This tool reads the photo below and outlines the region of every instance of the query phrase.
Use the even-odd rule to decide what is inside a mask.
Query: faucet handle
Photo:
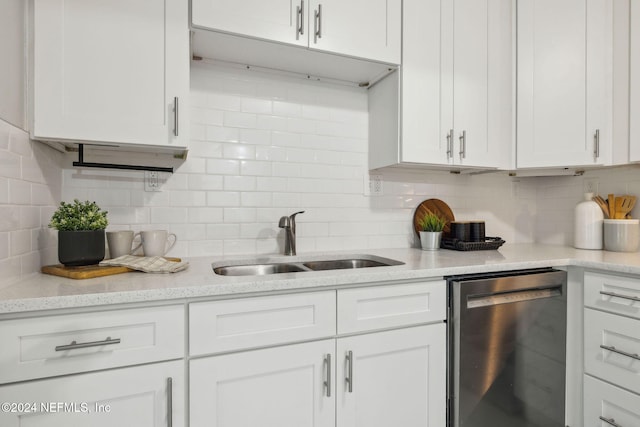
[[[288,216],[282,216],[279,221],[279,228],[286,228],[290,226],[290,220]]]

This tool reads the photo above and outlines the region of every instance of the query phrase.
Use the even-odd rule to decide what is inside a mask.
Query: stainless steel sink
[[[274,264],[258,264],[236,265],[223,266],[214,268],[214,272],[219,275],[234,276],[261,275],[306,271],[306,269],[296,264],[282,263],[276,263]]]
[[[343,259],[339,260],[329,260],[305,262],[303,265],[315,271],[360,268],[386,266],[393,265],[388,263],[367,259]]]
[[[318,271],[367,268],[400,265],[405,264],[399,261],[372,255],[354,255],[350,256],[321,257],[317,256],[313,257],[263,258],[252,260],[235,261],[216,263],[212,264],[214,272],[219,275],[232,276],[246,276]]]

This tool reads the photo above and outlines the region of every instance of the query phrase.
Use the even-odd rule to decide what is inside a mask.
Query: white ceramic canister
[[[574,247],[580,249],[590,249],[599,250],[603,249],[603,231],[604,215],[601,209],[596,202],[592,200],[594,193],[584,193],[584,201],[577,204],[575,208],[574,231]]]

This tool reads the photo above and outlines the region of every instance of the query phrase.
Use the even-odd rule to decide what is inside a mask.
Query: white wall
[[[178,235],[179,243],[170,254],[181,256],[275,253],[282,250],[282,232],[277,226],[280,216],[304,209],[306,213],[298,216],[298,252],[362,249],[385,247],[406,247],[415,244],[411,224],[414,209],[423,200],[434,197],[442,199],[450,205],[458,219],[486,219],[488,235],[498,235],[509,241],[534,241],[536,184],[521,181],[513,193],[511,180],[504,175],[457,176],[444,172],[384,171],[384,196],[368,197],[363,195],[367,167],[368,131],[367,95],[365,90],[218,66],[201,62],[192,65],[191,141],[188,159],[167,181],[158,193],[145,192],[142,172],[64,169],[63,199],[79,198],[95,200],[109,211],[110,229],[130,228],[134,230],[166,228]]]
[[[30,141],[27,133],[20,129],[0,120],[0,287],[14,282],[28,275],[39,271],[41,265],[57,263],[57,246],[54,232],[47,228],[50,218],[61,197],[61,165],[62,155],[54,150],[40,143]]]

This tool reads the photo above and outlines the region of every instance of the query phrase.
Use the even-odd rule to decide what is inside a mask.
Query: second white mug
[[[137,232],[135,236],[140,236],[141,243],[134,250],[142,246],[144,256],[163,256],[174,246],[177,241],[177,237],[174,233],[170,233],[166,230],[152,230],[148,231]],[[173,241],[170,243],[170,237],[173,237]]]

